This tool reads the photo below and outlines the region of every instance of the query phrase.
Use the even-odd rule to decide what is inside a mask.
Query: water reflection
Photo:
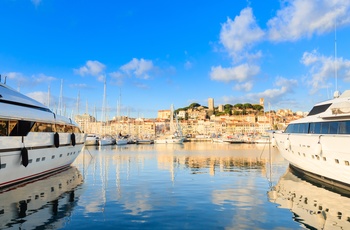
[[[78,193],[76,189],[78,185],[83,184],[82,176],[76,167],[70,167],[69,169],[44,178],[40,178],[36,181],[32,181],[26,184],[22,184],[15,187],[8,188],[0,191],[0,229],[6,228],[27,229],[36,229],[50,226],[50,228],[55,229],[62,227],[64,224],[66,217],[70,215],[76,203]]]
[[[177,229],[188,228],[193,229],[204,228],[235,228],[239,226],[243,229],[255,228],[257,224],[251,221],[252,217],[258,220],[269,219],[269,213],[263,210],[266,204],[266,192],[269,188],[268,180],[277,180],[281,174],[274,173],[280,162],[285,162],[275,149],[268,150],[268,146],[244,145],[222,145],[214,143],[186,143],[182,145],[138,145],[116,146],[103,146],[99,148],[87,148],[85,152],[78,157],[75,165],[83,170],[86,189],[84,194],[84,198],[79,200],[79,206],[83,208],[83,217],[95,221],[95,225],[91,222],[90,229],[103,223],[119,228],[140,228],[144,225],[148,228]],[[270,168],[271,162],[278,165],[276,167]],[[76,227],[72,222],[70,227]]]
[[[350,229],[350,199],[348,194],[341,193],[333,188],[319,187],[323,185],[313,181],[307,181],[298,177],[289,168],[286,173],[281,177],[278,183],[273,190],[268,193],[270,201],[280,205],[278,206],[283,209],[289,209],[293,214],[293,219],[297,222],[301,223],[304,227],[314,229]]]

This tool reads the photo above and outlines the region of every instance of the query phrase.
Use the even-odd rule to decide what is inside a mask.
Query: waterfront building
[[[82,131],[84,131],[86,133],[90,132],[91,127],[91,123],[92,124],[96,122],[96,118],[86,113],[85,113],[81,115],[76,115],[74,119],[76,123],[78,123]]]
[[[187,111],[189,120],[190,119],[201,120],[205,120],[207,116],[207,111],[203,109],[198,108],[194,108],[192,109],[188,109]]]
[[[177,117],[180,118],[185,119],[186,117],[186,111],[182,110],[178,112]]]
[[[166,119],[170,120],[170,116],[171,112],[170,110],[160,110],[159,109],[157,118],[160,119],[164,119],[162,120]]]

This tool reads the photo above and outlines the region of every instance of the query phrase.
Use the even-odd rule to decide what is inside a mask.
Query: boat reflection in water
[[[211,229],[232,227],[232,220],[239,216],[243,229],[254,228],[250,213],[245,210],[251,204],[257,204],[262,205],[266,197],[267,183],[254,184],[257,177],[264,181],[270,170],[267,166],[270,159],[283,161],[277,150],[272,148],[271,159],[267,148],[253,145],[246,145],[240,146],[209,143],[188,143],[176,145],[128,145],[127,147],[107,146],[97,149],[93,147],[88,149],[92,156],[91,166],[84,173],[87,177],[92,179],[86,183],[95,185],[85,190],[84,194],[92,194],[88,198],[80,200],[79,206],[84,208],[85,217],[96,220],[95,224],[91,222],[89,227],[102,225],[103,219],[99,218],[101,214],[112,222],[116,229],[147,228],[153,224],[155,229],[169,229],[200,228]],[[77,158],[76,164],[83,168],[83,154]],[[118,219],[113,217],[118,213]]]
[[[282,177],[272,191],[270,191],[268,195],[271,202],[281,205],[280,208],[289,209],[293,214],[293,219],[308,228],[321,229],[350,229],[350,200],[349,192],[342,191],[335,187],[331,188],[324,187],[316,181],[307,178],[307,181],[297,176],[298,174],[290,167]]]
[[[76,195],[76,187],[83,183],[82,176],[76,167],[70,167],[65,170],[25,184],[21,184],[15,187],[11,187],[0,191],[0,229],[6,228],[23,229],[32,229],[49,228],[54,229],[61,228],[64,224],[77,202]]]

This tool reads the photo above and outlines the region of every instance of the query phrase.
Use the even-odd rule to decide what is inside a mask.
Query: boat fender
[[[56,132],[54,135],[54,144],[57,149],[59,146],[59,134]]]
[[[71,135],[71,142],[72,146],[75,146],[76,144],[75,134],[73,132]]]
[[[284,146],[286,150],[290,150],[290,146],[291,144],[289,138],[284,142]]]
[[[317,155],[321,156],[322,154],[322,146],[320,142],[318,142],[316,146],[315,153],[315,155]]]
[[[273,137],[271,141],[271,145],[272,147],[276,147],[276,139]]]
[[[318,142],[315,149],[315,155],[317,155],[321,156],[322,154],[322,146],[320,142],[321,140],[321,136],[323,135],[320,135],[319,138]]]
[[[27,166],[29,162],[28,155],[28,151],[26,147],[23,147],[21,150],[22,165],[25,167],[27,167]]]
[[[23,148],[22,146],[21,152],[22,164],[24,167],[28,167],[27,166],[29,162],[28,157],[28,151],[25,147],[24,140],[24,136],[22,136],[22,142]]]

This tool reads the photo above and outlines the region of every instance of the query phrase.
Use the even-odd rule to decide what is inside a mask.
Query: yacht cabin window
[[[301,133],[322,134],[350,134],[350,121],[333,121],[329,122],[317,122],[309,123],[289,124],[286,129],[284,133]]]
[[[82,132],[79,128],[79,127],[71,125],[55,124],[39,122],[29,121],[20,120],[16,120],[0,119],[0,136],[25,136],[30,132],[51,132],[72,133],[82,133]]]

